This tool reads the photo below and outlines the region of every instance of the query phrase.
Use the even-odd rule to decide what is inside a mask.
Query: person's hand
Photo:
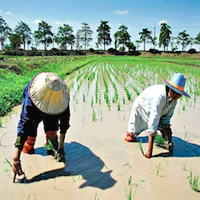
[[[19,160],[13,160],[13,162],[12,169],[14,173],[13,182],[14,184],[16,177],[16,175],[19,175],[20,176],[24,174],[23,170],[22,172],[21,161]]]

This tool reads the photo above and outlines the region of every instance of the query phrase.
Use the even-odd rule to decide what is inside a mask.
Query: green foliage
[[[102,19],[100,25],[97,30],[98,36],[97,35],[98,39],[98,44],[102,45],[104,46],[104,50],[106,50],[106,45],[110,45],[112,41],[111,37],[110,36],[110,29],[111,29],[109,25],[108,26],[108,21],[102,21]]]
[[[188,178],[190,185],[192,189],[193,190],[197,192],[200,192],[199,186],[200,184],[199,180],[200,176],[198,176],[194,175],[191,169],[190,170],[190,174]]]
[[[158,177],[161,170],[162,170],[161,165],[161,163],[159,163],[159,165],[157,167],[157,175]]]
[[[22,97],[23,91],[26,85],[31,79],[33,77],[40,72],[47,71],[56,73],[63,78],[69,73],[75,70],[84,66],[89,63],[96,58],[90,57],[84,57],[80,56],[72,57],[52,57],[49,59],[47,59],[40,57],[28,59],[27,60],[23,57],[21,58],[15,58],[15,61],[11,58],[5,61],[5,64],[8,64],[8,66],[13,66],[13,68],[9,68],[1,69],[0,67],[0,92],[1,90],[0,97],[0,117],[11,111],[11,108],[18,105],[22,102]]]
[[[2,118],[0,116],[0,129],[2,126]]]
[[[159,40],[159,47],[163,46],[164,48],[164,50],[165,52],[165,48],[169,46],[170,40],[170,36],[172,33],[170,29],[171,29],[171,27],[165,23],[162,23],[161,26]]]
[[[7,159],[5,159],[7,164],[12,168],[12,166],[11,162]]]
[[[167,143],[166,142],[161,135],[157,134],[157,136],[156,136],[154,141],[157,146],[163,145]]]
[[[139,141],[138,146],[142,154],[143,155],[144,155],[143,144],[141,139],[140,142]]]
[[[93,108],[92,119],[92,121],[96,121],[96,113]]]

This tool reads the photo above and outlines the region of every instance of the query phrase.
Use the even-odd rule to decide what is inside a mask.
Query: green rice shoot
[[[161,135],[157,134],[157,136],[156,136],[154,141],[157,146],[161,146],[165,144],[166,144],[166,142]]]
[[[143,144],[141,139],[140,142],[139,141],[138,146],[143,155],[144,155]]]

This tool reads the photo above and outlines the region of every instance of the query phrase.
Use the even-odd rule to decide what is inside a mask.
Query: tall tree
[[[137,40],[135,41],[136,45],[136,48],[138,51],[142,42],[139,40]]]
[[[7,25],[6,21],[0,16],[0,41],[2,50],[4,50],[5,44],[5,42],[8,37],[11,33],[12,32],[11,28]]]
[[[164,48],[164,52],[166,47],[168,48],[170,41],[171,36],[170,36],[172,33],[170,29],[171,29],[171,27],[165,23],[162,23],[161,26],[159,38],[159,47],[163,46]]]
[[[86,23],[82,23],[82,27],[80,31],[81,39],[81,40],[84,44],[85,48],[84,47],[85,51],[89,45],[90,41],[92,41],[92,35],[93,31],[91,30],[89,25]]]
[[[70,26],[66,24],[63,24],[63,26],[60,26],[58,29],[57,38],[61,45],[61,46],[65,47],[66,51],[67,49],[67,45],[73,43],[74,39],[73,30],[74,29]],[[72,39],[73,41],[71,41]]]
[[[171,36],[170,40],[170,44],[172,52],[173,52],[179,48],[176,46],[177,42],[177,37],[175,37]]]
[[[28,24],[24,23],[25,22],[20,21],[16,27],[15,30],[16,34],[20,36],[22,43],[24,45],[24,49],[25,51],[26,43],[31,40],[31,30]]]
[[[182,50],[183,52],[186,48],[188,44],[189,46],[190,42],[190,38],[189,34],[186,33],[186,30],[185,30],[181,32],[179,32],[177,39],[178,41],[176,42],[182,46]]]
[[[22,42],[20,37],[21,36],[15,33],[9,35],[10,44],[12,48],[12,49],[16,49],[19,48]]]
[[[81,33],[79,29],[76,34],[75,41],[77,51],[78,50],[80,49],[81,37]]]
[[[106,49],[106,45],[110,45],[112,41],[111,37],[110,36],[110,29],[111,29],[109,25],[108,26],[108,21],[101,21],[100,25],[97,30],[98,34],[98,44],[103,44],[104,48],[104,52]]]
[[[73,47],[75,43],[75,37],[72,33],[69,37],[69,45],[71,46],[71,50],[73,50]]]
[[[42,21],[38,24],[38,30],[36,31],[35,32],[36,37],[38,38],[39,42],[44,44],[44,50],[48,49],[47,48],[47,45],[51,44],[53,41],[52,36],[53,38],[53,34],[51,30],[52,26],[47,23],[48,22]]]
[[[195,44],[200,45],[200,32],[199,32],[196,37],[195,40]]]
[[[145,28],[141,30],[143,31],[138,34],[142,36],[140,36],[140,41],[143,42],[144,46],[144,52],[145,50],[146,43],[150,43],[152,40],[151,32],[152,34],[152,32],[147,29],[149,28]]]
[[[192,48],[195,43],[195,38],[190,37],[189,40],[190,47],[192,50]]]
[[[37,32],[35,31],[33,35],[33,37],[35,45],[36,51],[37,49],[37,48],[40,42]]]
[[[114,35],[115,40],[114,43],[115,45],[115,49],[116,51],[119,43],[119,31],[117,31]]]
[[[124,26],[126,25],[122,25],[119,27],[118,34],[117,33],[119,40],[117,41],[119,42],[117,43],[122,45],[122,51],[124,51],[125,47],[125,45],[126,47],[129,42],[130,44],[130,37],[131,37],[128,32],[128,27]]]

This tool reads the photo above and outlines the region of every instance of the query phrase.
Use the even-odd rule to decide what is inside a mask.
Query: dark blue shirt
[[[65,134],[67,130],[70,126],[69,123],[70,117],[70,113],[69,104],[66,110],[61,114],[57,115],[51,115],[44,113],[37,108],[32,101],[29,94],[29,86],[30,82],[29,82],[24,90],[23,95],[23,101],[21,114],[19,123],[18,124],[17,135],[20,136],[25,137],[29,136],[36,137],[37,135],[37,128],[40,122],[43,121],[44,127],[44,131],[47,132],[50,130],[56,130],[60,129],[60,134]]]

